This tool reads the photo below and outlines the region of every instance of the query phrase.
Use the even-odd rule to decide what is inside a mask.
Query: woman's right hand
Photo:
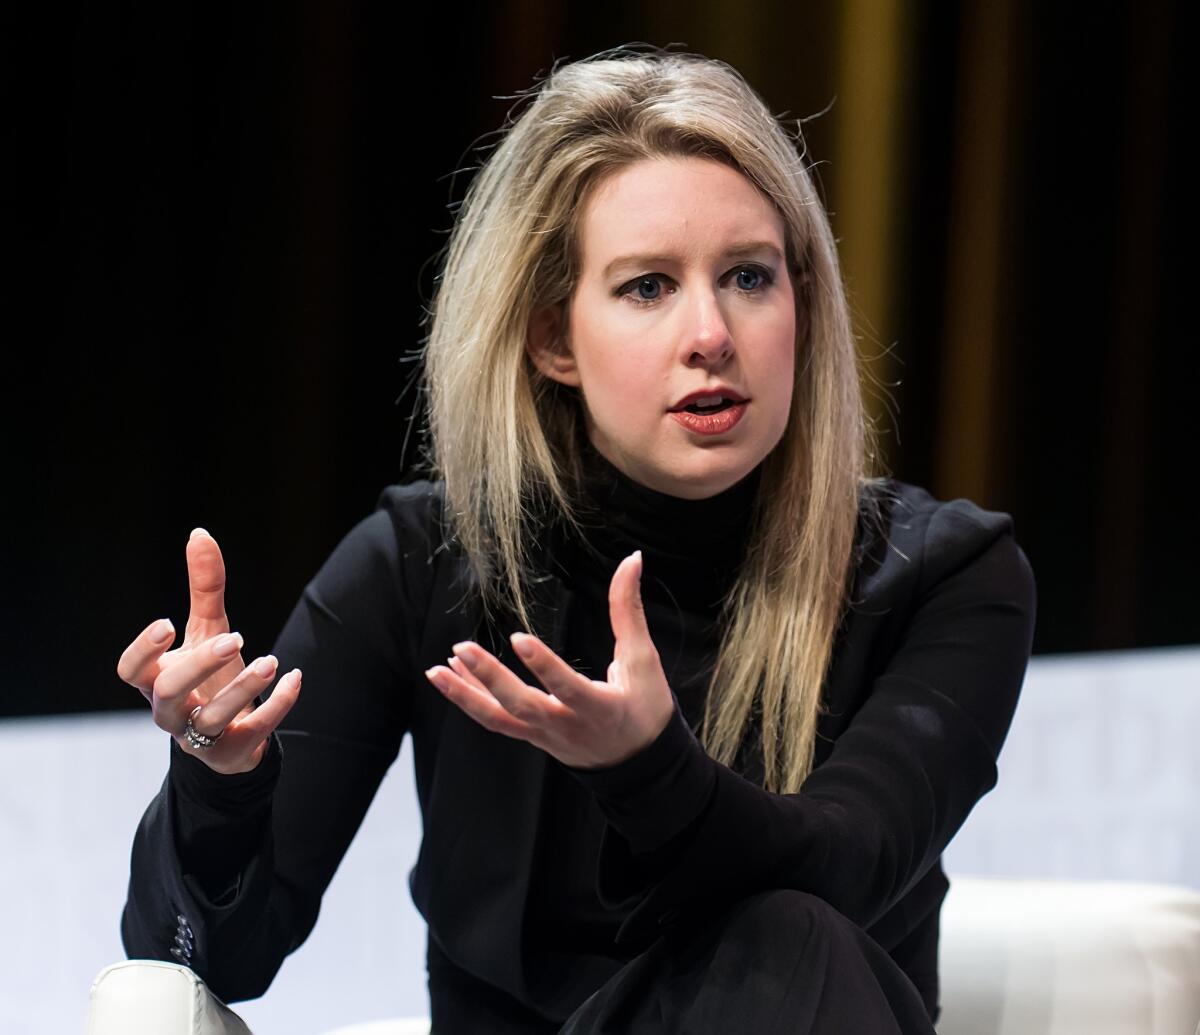
[[[270,696],[256,709],[253,701],[274,681],[278,661],[271,655],[259,658],[247,667],[241,661],[242,636],[231,632],[224,605],[225,573],[223,558],[216,541],[202,529],[193,530],[186,549],[191,605],[183,643],[174,650],[168,650],[177,634],[169,618],[152,622],[124,651],[117,665],[117,674],[125,682],[138,688],[151,704],[155,724],[173,735],[180,748],[220,773],[238,773],[253,770],[265,754],[268,738],[297,700],[302,678],[298,668],[281,677]],[[192,729],[205,736],[222,736],[209,748],[191,748],[183,734],[188,718],[199,705]]]

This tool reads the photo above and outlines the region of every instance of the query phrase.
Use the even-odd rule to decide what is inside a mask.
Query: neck
[[[643,549],[645,578],[643,592],[652,596],[658,586],[674,597],[684,593],[700,605],[708,608],[729,589],[744,556],[760,477],[761,465],[733,486],[711,497],[694,500],[673,496],[642,485],[625,474],[586,442],[583,446],[584,483],[581,513],[588,545],[595,551],[596,559],[614,570],[622,558],[637,549]]]

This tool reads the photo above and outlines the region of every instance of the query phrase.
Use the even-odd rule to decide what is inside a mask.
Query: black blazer
[[[187,961],[225,1001],[257,997],[316,922],[320,900],[406,732],[411,735],[425,835],[409,879],[412,896],[444,955],[480,978],[528,1002],[528,976],[519,943],[539,830],[544,773],[555,761],[531,745],[488,732],[430,687],[422,672],[445,659],[450,644],[474,637],[517,672],[524,671],[506,639],[514,624],[484,625],[466,562],[442,541],[442,484],[423,481],[385,489],[376,511],[348,534],[305,590],[274,647],[282,671],[302,667],[305,687],[257,771],[222,778],[171,744],[171,773],[137,829],[122,935],[129,956]],[[815,893],[869,932],[913,978],[933,1016],[937,1006],[937,923],[947,885],[941,852],[997,776],[996,761],[1013,715],[1031,647],[1035,608],[1033,572],[1013,537],[1011,519],[960,499],[943,504],[916,486],[877,482],[882,522],[860,521],[858,569],[827,679],[813,772],[797,795],[766,793],[753,751],[737,772],[708,758],[679,710],[655,743],[617,768],[574,773],[595,794],[606,819],[596,886],[602,902],[628,911],[617,939],[632,951],[665,929],[724,901],[776,886]],[[545,581],[537,601],[538,630],[557,651],[569,593],[559,579]],[[181,842],[187,855],[225,853],[231,866],[227,887],[183,871]]]

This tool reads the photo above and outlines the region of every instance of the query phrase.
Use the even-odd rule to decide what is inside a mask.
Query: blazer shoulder
[[[382,489],[377,501],[376,510],[385,510],[395,519],[406,523],[425,524],[441,521],[445,502],[445,486],[442,480],[416,479],[408,482],[391,484]]]
[[[389,485],[380,492],[374,512],[366,521],[380,530],[387,528],[406,551],[419,549],[431,555],[446,549],[450,538],[450,532],[445,519],[445,494],[443,481],[423,478]]]
[[[940,500],[923,487],[889,478],[878,478],[865,482],[860,497],[860,561],[867,583],[886,584],[899,580],[911,584],[914,589],[937,583],[986,554],[1001,556],[1019,580],[1033,579],[1027,558],[1016,543],[1013,517],[1007,512],[988,510],[965,498]]]

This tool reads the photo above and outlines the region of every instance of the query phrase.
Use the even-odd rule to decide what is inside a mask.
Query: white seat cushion
[[[195,973],[185,966],[158,961],[128,960],[106,967],[96,978],[91,988],[87,1035],[252,1035],[244,1021],[218,999]],[[378,1020],[340,1028],[326,1035],[428,1035],[430,1026],[428,1018]]]
[[[1193,1035],[1200,1021],[1200,893],[1181,887],[1120,882],[1033,881],[954,877],[941,915],[940,966],[943,1011],[937,1030],[943,1035]]]
[[[238,1016],[215,997],[193,971],[181,965],[157,961],[129,960],[106,967],[94,980],[90,991],[87,1035],[251,1035],[250,1030]]]

